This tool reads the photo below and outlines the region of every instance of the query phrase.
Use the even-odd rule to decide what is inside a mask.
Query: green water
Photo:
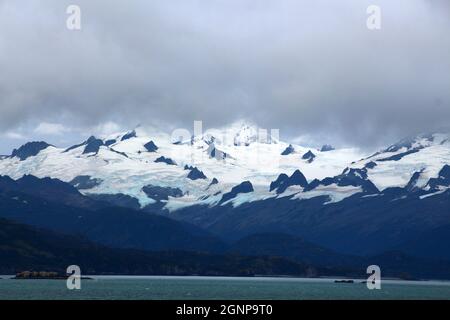
[[[357,281],[352,284],[337,284],[331,279],[266,278],[232,278],[210,277],[109,277],[95,276],[93,280],[81,280],[81,290],[68,290],[64,280],[13,280],[4,276],[0,283],[0,299],[108,299],[185,299],[189,300],[200,299],[222,299],[226,300],[241,299],[289,299],[293,300],[314,299],[450,299],[450,283],[437,281],[416,282],[383,280],[380,290],[368,290],[366,285]]]

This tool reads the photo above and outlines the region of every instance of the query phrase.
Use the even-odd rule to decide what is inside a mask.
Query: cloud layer
[[[366,9],[372,1],[222,0],[127,1],[29,1],[25,4],[13,0],[0,2],[0,129],[5,135],[23,127],[36,134],[59,134],[72,128],[91,128],[113,122],[128,128],[137,124],[171,127],[191,127],[194,120],[203,120],[206,126],[220,126],[240,118],[247,118],[266,128],[280,128],[281,137],[292,138],[301,135],[321,136],[331,142],[372,146],[417,131],[431,130],[450,124],[450,9],[447,1],[416,0],[376,1],[382,11],[382,30],[371,31],[366,28]],[[82,31],[66,30],[66,7],[74,2],[81,7]]]

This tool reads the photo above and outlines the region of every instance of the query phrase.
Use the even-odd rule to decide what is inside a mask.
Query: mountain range
[[[370,261],[384,266],[388,273],[398,275],[403,272],[414,277],[449,277],[442,268],[450,262],[450,135],[444,131],[410,137],[370,154],[365,154],[356,149],[340,149],[327,145],[311,148],[285,142],[253,125],[242,122],[227,128],[182,138],[141,128],[104,137],[90,137],[77,145],[60,148],[43,141],[27,143],[0,160],[0,217],[36,228],[83,238],[97,245],[121,250],[201,252],[206,255],[277,257],[296,263],[334,272],[355,273]]]

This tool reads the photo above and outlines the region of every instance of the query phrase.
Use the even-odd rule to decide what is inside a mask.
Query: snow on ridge
[[[131,131],[117,133],[102,137],[102,141],[115,140],[113,144],[101,146],[96,154],[82,154],[83,148],[77,148],[64,153],[65,148],[49,147],[38,154],[23,161],[9,158],[0,160],[0,174],[9,175],[14,178],[19,178],[25,174],[32,174],[42,178],[47,176],[68,182],[80,175],[87,175],[104,180],[101,184],[83,192],[87,194],[92,193],[104,193],[108,194],[121,193],[136,197],[143,206],[154,202],[142,192],[142,187],[149,184],[178,188],[183,191],[184,196],[168,200],[166,208],[173,210],[195,204],[213,205],[219,202],[222,195],[243,181],[250,180],[256,191],[246,194],[240,194],[230,200],[234,207],[243,203],[278,196],[269,192],[269,186],[282,172],[290,175],[297,169],[301,171],[309,181],[338,175],[355,160],[366,156],[356,149],[340,149],[324,152],[315,149],[316,158],[311,164],[301,160],[301,155],[311,149],[300,145],[292,144],[297,152],[281,157],[282,152],[290,144],[279,140],[274,143],[265,143],[255,139],[254,134],[257,127],[247,122],[238,122],[228,127],[225,140],[219,139],[214,142],[216,147],[232,156],[224,160],[213,159],[207,154],[208,142],[204,139],[194,139],[192,143],[174,144],[169,134],[150,130],[140,127],[135,128],[136,135],[122,141],[123,136]],[[328,194],[334,202],[358,191],[358,189],[334,188],[330,187],[326,190],[319,189],[303,193],[291,187],[279,197],[289,195],[300,198],[311,197],[315,194]],[[376,182],[393,178],[380,166],[368,171],[370,179],[378,186]],[[188,171],[184,170],[185,165],[194,166],[203,171],[207,178],[194,181],[187,179]],[[423,159],[413,168],[409,168],[402,178],[401,184],[406,184],[413,172],[423,168],[427,159]],[[430,148],[437,148],[439,153],[449,149],[447,144],[434,144],[411,156],[421,159],[423,152]],[[175,166],[154,162],[160,155],[169,158],[176,162]],[[152,140],[159,149],[155,152],[148,152],[143,146]],[[204,131],[214,137],[214,132],[218,135],[226,128]],[[214,177],[220,182],[209,189],[208,186]],[[434,170],[424,170],[424,176],[433,176]],[[390,185],[400,183],[395,179],[386,184]],[[242,139],[241,143],[235,143],[236,136]],[[442,167],[439,161],[436,166],[438,172]],[[404,157],[397,165],[402,164],[408,157]],[[377,174],[377,170],[381,170],[382,175]],[[385,162],[385,166],[393,165]],[[439,141],[444,141],[443,136]]]
[[[249,180],[255,188],[254,192],[238,195],[229,201],[235,207],[247,202],[271,198],[292,196],[292,199],[306,199],[325,194],[331,198],[327,203],[337,202],[362,190],[358,187],[321,186],[305,193],[299,188],[291,187],[279,196],[269,191],[269,185],[282,173],[290,175],[297,169],[303,173],[308,181],[339,175],[346,167],[355,168],[363,168],[371,161],[377,165],[367,169],[368,177],[380,191],[390,187],[405,187],[415,172],[422,172],[414,185],[418,188],[425,188],[429,179],[436,177],[444,165],[450,163],[450,140],[448,134],[423,135],[416,139],[394,147],[389,151],[382,151],[366,159],[357,149],[340,149],[324,152],[315,149],[316,159],[311,163],[304,162],[300,156],[311,149],[294,144],[295,152],[284,156],[280,154],[291,144],[281,141],[274,143],[262,143],[252,137],[252,130],[247,128],[248,124],[243,122],[232,125],[227,141],[214,141],[215,147],[232,156],[222,161],[208,156],[209,140],[214,134],[214,130],[206,131],[209,136],[197,140],[194,136],[193,143],[174,144],[169,134],[148,130],[140,127],[135,128],[136,136],[130,135],[129,139],[121,140],[129,131],[102,137],[103,141],[116,140],[109,145],[100,146],[97,153],[83,154],[83,146],[64,152],[65,148],[49,147],[22,161],[16,158],[0,158],[0,175],[10,175],[14,180],[28,174],[43,177],[57,178],[67,182],[80,175],[86,175],[103,180],[101,184],[83,192],[88,193],[106,194],[123,193],[137,198],[142,206],[154,203],[142,190],[143,186],[150,184],[182,189],[184,196],[177,198],[169,198],[166,204],[166,209],[173,210],[196,204],[216,205],[224,194],[243,181]],[[203,171],[207,178],[193,181],[187,178],[188,171],[183,169],[185,165],[194,166]],[[160,155],[169,158],[176,162],[175,166],[154,162]],[[159,148],[154,152],[148,152],[143,145],[152,140]],[[409,153],[395,160],[378,161],[416,149],[415,153]],[[237,132],[244,132],[239,136],[245,143],[234,143]],[[218,179],[219,184],[208,187],[213,178]]]
[[[368,170],[368,178],[376,185],[379,190],[383,190],[390,187],[405,187],[415,172],[421,172],[419,179],[416,183],[416,187],[420,188],[424,188],[429,179],[437,176],[444,165],[450,163],[450,135],[443,133],[434,133],[436,134],[421,135],[407,142],[408,146],[400,146],[392,152],[384,150],[360,161],[353,163],[351,167],[356,168],[361,168],[365,166],[370,162],[376,163],[376,166]],[[398,156],[393,160],[385,161],[393,156]]]
[[[359,185],[358,187],[352,186],[339,186],[334,183],[327,186],[321,185],[314,189],[303,193],[298,193],[291,198],[292,200],[305,199],[310,199],[319,196],[328,196],[330,199],[323,204],[328,204],[342,201],[342,200],[355,194],[363,192],[363,190]]]

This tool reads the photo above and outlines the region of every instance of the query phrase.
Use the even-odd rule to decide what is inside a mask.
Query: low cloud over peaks
[[[328,142],[372,146],[407,135],[413,131],[426,131],[449,125],[450,113],[450,36],[450,13],[447,2],[423,0],[378,1],[382,15],[381,30],[370,31],[366,26],[368,1],[249,1],[138,1],[76,1],[81,9],[81,31],[71,31],[66,28],[66,8],[72,1],[29,1],[25,4],[14,1],[0,1],[0,130],[5,134],[21,128],[33,135],[69,132],[73,127],[80,131],[107,123],[116,123],[127,129],[141,123],[147,125],[165,123],[169,126],[191,127],[194,120],[202,120],[209,126],[221,126],[241,118],[250,119],[265,128],[279,128],[281,137],[287,139],[305,135],[329,137]]]

